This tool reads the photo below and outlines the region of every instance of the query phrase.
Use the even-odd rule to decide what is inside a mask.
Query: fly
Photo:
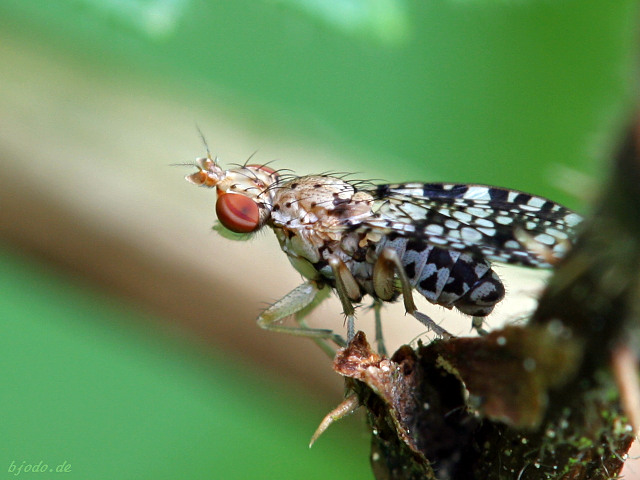
[[[414,289],[430,302],[450,309],[455,308],[473,318],[473,325],[482,333],[482,321],[506,295],[503,283],[491,267],[493,262],[537,268],[549,268],[564,256],[570,247],[582,217],[565,207],[545,198],[518,191],[483,185],[444,183],[365,184],[327,175],[295,176],[281,173],[265,165],[245,165],[225,171],[210,156],[196,159],[197,172],[186,177],[188,182],[217,190],[216,213],[221,225],[234,233],[249,234],[266,227],[272,228],[290,263],[307,280],[262,312],[257,321],[265,329],[314,338],[318,341],[331,340],[342,347],[346,341],[332,330],[308,328],[302,319],[297,326],[280,325],[281,320],[300,312],[329,287],[336,292],[347,319],[347,336],[349,340],[355,335],[355,308],[367,294],[373,298],[376,315],[376,335],[380,352],[384,353],[379,312],[381,304],[402,297],[406,311],[439,336],[447,338],[451,335],[427,315],[417,310],[413,297]]]

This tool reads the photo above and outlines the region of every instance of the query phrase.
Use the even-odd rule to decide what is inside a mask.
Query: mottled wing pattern
[[[359,225],[357,229],[381,229],[387,234],[395,233],[400,236],[419,239],[437,247],[469,253],[488,260],[531,267],[546,268],[551,266],[547,259],[523,245],[516,237],[518,230],[550,252],[554,259],[562,258],[575,235],[575,229],[581,220],[580,216],[562,206],[544,198],[517,191],[482,185],[439,183],[408,183],[400,184],[379,185],[368,192],[377,200],[373,216]]]

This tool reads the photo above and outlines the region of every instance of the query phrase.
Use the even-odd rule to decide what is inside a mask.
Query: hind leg
[[[451,334],[441,327],[432,319],[427,315],[418,311],[413,298],[413,288],[396,251],[390,248],[384,248],[380,254],[374,266],[373,273],[373,283],[376,294],[381,300],[390,300],[396,295],[396,274],[399,281],[404,303],[405,310],[438,336],[446,339],[453,338]]]
[[[488,331],[484,329],[483,325],[485,317],[483,316],[473,316],[472,321],[472,327],[480,336],[484,336],[488,334]]]
[[[372,307],[374,311],[375,319],[375,328],[376,342],[378,353],[383,356],[387,356],[387,352],[384,341],[382,327],[381,310],[382,304],[379,300],[375,300]]]

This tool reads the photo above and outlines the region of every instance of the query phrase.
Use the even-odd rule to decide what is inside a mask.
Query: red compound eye
[[[219,220],[225,228],[237,233],[249,233],[254,231],[258,228],[260,219],[259,209],[256,203],[252,199],[240,194],[227,193],[219,196],[216,203],[216,213]]]

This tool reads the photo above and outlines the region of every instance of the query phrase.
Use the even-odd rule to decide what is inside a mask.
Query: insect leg
[[[439,336],[443,338],[452,338],[451,334],[441,327],[432,319],[428,316],[418,311],[413,299],[413,288],[396,251],[391,248],[384,248],[381,252],[374,266],[373,273],[373,282],[376,295],[382,300],[387,300],[392,298],[392,286],[395,287],[395,275],[397,274],[399,280],[404,302],[405,310],[414,317]]]
[[[347,318],[347,337],[348,341],[352,340],[355,334],[355,310],[351,301],[358,301],[362,296],[359,285],[347,266],[343,261],[333,255],[328,260],[329,265],[332,269],[335,279],[337,293],[343,307],[343,311]]]
[[[342,336],[335,334],[332,330],[311,328],[306,325],[303,320],[299,320],[299,326],[288,326],[277,324],[282,320],[299,312],[311,305],[324,290],[318,287],[316,283],[310,281],[302,284],[290,292],[261,313],[257,320],[259,326],[267,330],[312,338],[332,359],[336,352],[328,345],[324,341],[325,339],[333,342],[340,347],[346,346],[346,343]]]
[[[375,329],[377,349],[379,354],[383,356],[387,356],[387,353],[384,341],[382,329],[381,312],[382,302],[378,300],[375,300],[373,306],[375,318]]]
[[[478,334],[478,335],[483,336],[488,334],[488,331],[483,328],[483,325],[485,317],[479,316],[473,316],[472,319],[472,328],[475,329]]]

